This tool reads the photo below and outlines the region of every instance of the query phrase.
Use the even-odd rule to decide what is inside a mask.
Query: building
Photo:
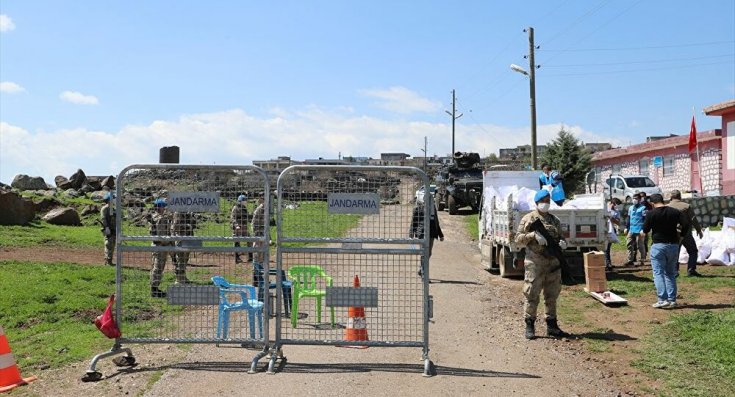
[[[735,194],[735,99],[704,108],[705,115],[722,116],[722,128],[703,132],[697,134],[699,158],[695,152],[690,154],[688,148],[689,134],[673,135],[666,137],[650,137],[647,142],[626,147],[602,151],[593,154],[592,161],[598,191],[602,191],[604,182],[612,173],[631,174],[639,174],[648,176],[666,192],[675,189],[682,191],[695,191],[711,196]]]
[[[584,147],[591,153],[595,153],[598,152],[612,149],[612,145],[609,143],[584,143]]]
[[[253,160],[252,164],[263,169],[267,172],[277,172],[279,173],[286,168],[295,163],[293,162],[289,156],[280,156],[276,159],[266,160]]]
[[[723,195],[735,195],[735,98],[727,101],[704,108],[704,113],[708,116],[717,116],[721,117],[721,129],[722,133],[721,142],[721,182]]]
[[[522,145],[515,148],[503,148],[499,149],[499,159],[504,160],[516,160],[528,158],[529,160],[531,157],[531,145]],[[545,151],[546,147],[545,145],[537,145],[537,157],[540,157],[543,152]]]

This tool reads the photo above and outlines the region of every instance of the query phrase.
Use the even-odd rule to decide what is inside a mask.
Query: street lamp
[[[424,148],[419,148],[419,150],[421,150],[423,152],[424,156],[423,169],[425,173],[427,169],[427,138],[425,135],[424,140]]]

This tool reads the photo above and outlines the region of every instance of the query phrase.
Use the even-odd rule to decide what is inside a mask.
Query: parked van
[[[655,184],[648,176],[640,175],[630,175],[612,174],[605,182],[604,187],[604,191],[606,199],[617,198],[626,203],[631,202],[634,195],[640,192],[645,192],[647,196],[654,194],[663,194],[662,189]]]

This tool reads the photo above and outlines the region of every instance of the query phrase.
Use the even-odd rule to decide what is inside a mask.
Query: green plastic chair
[[[326,291],[322,289],[318,289],[318,278],[322,278],[326,281],[326,285],[332,287],[332,277],[328,276],[320,266],[314,265],[298,265],[289,268],[288,272],[289,278],[292,282],[291,324],[296,329],[298,317],[299,301],[301,298],[310,297],[316,298],[316,305],[317,317],[320,324],[322,319],[321,312],[321,305],[322,297],[326,296]],[[331,326],[335,327],[335,314],[334,307],[331,307]]]

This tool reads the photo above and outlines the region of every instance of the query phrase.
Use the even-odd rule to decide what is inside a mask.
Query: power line
[[[716,65],[727,64],[733,64],[729,61],[724,61],[722,62],[717,62],[697,64],[654,68],[630,69],[625,70],[607,71],[580,73],[558,74],[550,74],[544,76],[551,77],[574,76],[600,75],[611,74],[624,73],[639,72],[650,71],[667,70],[682,69],[696,67]]]
[[[735,56],[735,52],[730,54],[727,54],[711,56],[698,57],[682,58],[660,59],[655,60],[635,61],[622,62],[602,63],[574,64],[549,65],[545,65],[544,68],[578,67],[601,66],[626,65],[631,64],[661,63],[670,62],[685,61],[709,59],[724,58],[729,58]]]
[[[716,41],[714,42],[690,43],[691,44],[671,45],[650,46],[634,47],[608,48],[594,48],[572,49],[555,50],[553,49],[540,49],[540,51],[547,52],[575,52],[598,51],[620,51],[639,50],[662,49],[673,48],[694,47],[714,45],[725,44],[735,44],[735,41]]]
[[[593,14],[606,6],[611,0],[603,0],[591,9],[576,19],[570,24],[566,26],[566,27],[549,38],[545,43],[549,43],[562,35],[577,25],[582,21],[588,16]]]

